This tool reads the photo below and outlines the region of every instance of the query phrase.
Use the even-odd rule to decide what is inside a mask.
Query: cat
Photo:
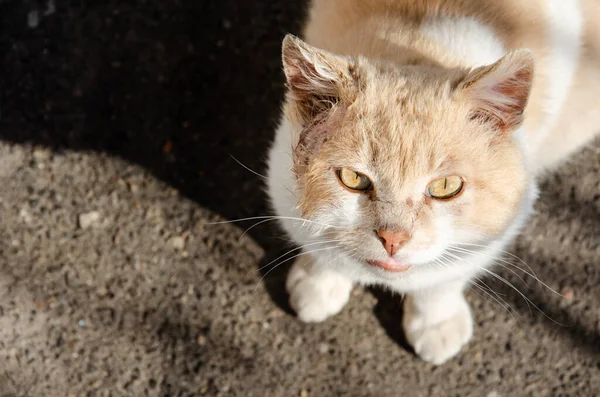
[[[425,360],[440,365],[457,354],[473,335],[473,319],[463,291],[474,278],[485,275],[508,243],[515,238],[532,211],[537,194],[536,179],[547,170],[553,169],[592,139],[600,127],[600,26],[600,2],[593,0],[444,0],[313,0],[302,39],[287,34],[282,43],[282,58],[287,90],[283,113],[268,159],[268,195],[284,229],[301,248],[286,281],[290,304],[302,322],[319,322],[339,312],[348,301],[353,284],[380,284],[404,296],[403,329],[416,354]]]

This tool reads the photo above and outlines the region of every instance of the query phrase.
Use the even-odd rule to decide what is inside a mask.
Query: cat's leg
[[[318,260],[310,255],[304,255],[295,262],[287,278],[286,287],[289,294],[289,301],[291,306],[297,314],[299,319],[304,322],[320,322],[339,312],[348,301],[352,287],[352,282],[345,276],[335,271],[319,265]]]
[[[411,294],[405,297],[404,308],[403,327],[408,341],[413,347],[415,351],[423,360],[437,364],[441,364],[458,353],[463,345],[468,342],[472,335],[473,327],[473,322],[469,306],[464,297],[463,293],[464,281],[457,281],[430,289]]]

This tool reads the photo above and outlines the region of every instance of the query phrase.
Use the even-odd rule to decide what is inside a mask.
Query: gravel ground
[[[476,289],[469,292],[477,323],[474,339],[456,359],[438,368],[418,360],[402,340],[399,299],[377,289],[356,289],[348,308],[323,324],[307,325],[297,322],[287,306],[283,287],[286,265],[266,275],[259,268],[286,250],[287,239],[274,225],[264,224],[243,233],[252,223],[213,225],[209,222],[267,214],[262,180],[241,167],[231,156],[259,172],[265,171],[263,161],[278,113],[283,86],[279,60],[280,40],[286,32],[297,32],[305,11],[303,1],[154,1],[150,0],[72,1],[0,0],[0,327],[0,396],[68,397],[99,396],[532,396],[600,396],[600,140],[580,154],[570,163],[545,179],[537,213],[510,251],[524,259],[542,281],[565,296],[556,295],[518,270],[498,269],[529,301],[503,282],[485,281],[498,295],[486,296]]]

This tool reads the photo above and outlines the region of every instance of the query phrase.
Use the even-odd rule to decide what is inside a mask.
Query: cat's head
[[[299,207],[304,218],[330,226],[322,232],[349,255],[380,273],[399,273],[411,264],[415,272],[420,265],[443,265],[454,256],[461,256],[461,250],[472,248],[461,244],[474,244],[499,238],[519,214],[529,180],[516,132],[521,124],[533,77],[533,55],[528,49],[511,52],[494,64],[472,70],[448,69],[433,65],[394,66],[361,58],[341,57],[312,47],[292,36],[287,36],[283,45],[283,60],[288,89],[285,111],[295,134],[293,141],[294,172],[297,179]]]

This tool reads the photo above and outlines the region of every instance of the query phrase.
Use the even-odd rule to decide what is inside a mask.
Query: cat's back
[[[305,39],[311,44],[335,51],[337,46],[344,46],[343,42],[354,38],[353,32],[360,30],[362,42],[368,37],[381,36],[383,31],[396,30],[401,35],[418,29],[420,25],[437,18],[445,18],[455,20],[459,29],[461,20],[472,19],[494,30],[495,34],[499,35],[509,48],[543,35],[546,16],[546,9],[556,3],[562,9],[563,17],[566,7],[563,3],[573,3],[565,0],[506,0],[502,1],[490,0],[313,0],[310,9],[310,15],[305,31]],[[398,41],[404,39],[397,36]]]
[[[305,38],[310,44],[339,54],[360,55],[402,63],[409,61],[417,53],[448,67],[471,67],[492,63],[509,50],[517,48],[531,48],[536,56],[536,71],[526,116],[527,145],[537,159],[535,168],[542,169],[554,165],[585,143],[598,131],[600,124],[600,101],[597,94],[600,90],[600,26],[596,21],[600,20],[600,0],[331,0],[313,0],[304,33]]]
[[[581,13],[581,24],[578,39],[580,47],[575,57],[568,58],[569,53],[563,55],[562,62],[560,54],[556,54],[557,66],[551,71],[553,80],[560,81],[565,85],[565,72],[561,65],[571,65],[573,73],[567,81],[570,86],[565,90],[564,99],[560,107],[553,116],[555,121],[548,135],[540,142],[537,157],[537,165],[540,170],[550,168],[558,164],[600,132],[600,25],[596,22],[600,20],[600,0],[583,0],[577,3]],[[557,41],[564,37],[559,30],[554,30]]]

